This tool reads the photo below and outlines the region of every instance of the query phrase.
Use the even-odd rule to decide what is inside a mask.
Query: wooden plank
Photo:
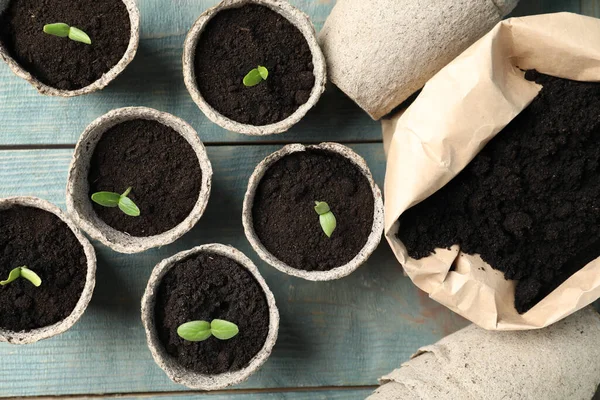
[[[431,342],[463,325],[465,321],[428,299],[403,277],[386,244],[382,244],[370,262],[350,277],[337,282],[320,284],[301,281],[281,274],[258,260],[243,236],[240,220],[241,198],[248,177],[255,163],[278,146],[209,147],[215,170],[215,188],[210,206],[200,225],[178,243],[137,256],[118,255],[103,248],[99,249],[98,287],[88,313],[72,330],[58,338],[27,347],[0,346],[1,357],[0,396],[43,395],[180,391],[186,388],[172,384],[152,361],[146,346],[139,318],[138,304],[148,275],[157,261],[178,251],[203,243],[220,242],[233,244],[254,259],[275,293],[282,315],[280,338],[272,357],[259,374],[251,378],[242,388],[354,385],[376,384],[376,378],[394,368],[420,345]],[[130,105],[146,105],[177,114],[192,123],[206,142],[249,142],[259,140],[227,132],[208,122],[191,101],[181,79],[181,46],[187,30],[199,13],[218,0],[180,0],[176,2],[140,1],[143,18],[142,44],[138,56],[123,76],[101,93],[77,99],[58,99],[39,96],[28,84],[13,76],[5,65],[0,66],[0,145],[39,144],[73,144],[84,127],[93,119],[112,108]],[[38,195],[64,206],[64,187],[71,150],[0,152],[0,196],[23,194]],[[281,141],[363,141],[380,140],[380,128],[339,91],[330,88],[317,107],[291,132],[266,139]],[[598,16],[600,0],[523,0],[514,15],[569,11]],[[335,0],[291,0],[293,4],[309,14],[319,29]],[[383,156],[377,144],[353,146],[369,161],[381,186],[383,178]],[[265,397],[262,392],[259,398],[297,398],[302,395],[273,393]],[[331,394],[344,399],[343,394]]]
[[[59,337],[26,347],[0,345],[0,396],[46,395],[175,391],[185,389],[172,383],[153,362],[147,349],[139,315],[139,302],[151,270],[158,261],[179,251],[204,243],[219,242],[234,245],[254,260],[275,294],[281,315],[281,329],[274,353],[262,370],[241,387],[246,388],[264,388],[373,385],[381,375],[390,372],[421,345],[433,342],[465,324],[462,319],[429,299],[404,277],[387,244],[382,243],[369,262],[349,277],[334,282],[316,283],[288,277],[260,261],[244,238],[241,221],[242,200],[249,176],[258,162],[280,146],[212,146],[207,149],[215,171],[212,196],[206,213],[195,229],[173,245],[132,256],[117,254],[98,244],[98,283],[91,305],[82,319],[73,329]],[[71,150],[31,150],[27,151],[0,151],[0,197],[15,195],[38,195],[64,207],[65,185]],[[366,159],[381,186],[384,176],[384,157],[380,144],[362,144],[351,146]]]
[[[510,16],[522,16],[556,12],[565,11],[577,13],[581,13],[582,11],[580,3],[580,0],[521,0],[519,4]],[[596,2],[599,0],[588,0],[591,1]]]
[[[175,114],[192,124],[205,142],[235,142],[264,141],[265,138],[250,137],[226,131],[209,121],[193,102],[183,83],[181,56],[185,35],[197,17],[206,9],[216,4],[218,0],[181,0],[174,2],[159,0],[138,1],[142,17],[142,38],[137,56],[124,73],[103,91],[86,96],[72,99],[51,98],[39,95],[28,83],[15,76],[3,62],[0,66],[0,145],[75,143],[84,128],[94,119],[112,109],[127,106],[147,106]],[[291,142],[319,140],[325,138],[341,141],[369,141],[382,139],[380,124],[374,121],[338,89],[331,85],[318,104],[300,123],[284,134],[266,139]],[[318,29],[323,24],[335,1],[328,0],[291,0],[293,4],[309,15]]]
[[[217,3],[217,0],[181,0],[175,3],[158,0],[145,0],[139,2],[142,15],[142,41],[136,59],[120,77],[102,92],[75,99],[60,99],[41,96],[27,83],[13,75],[5,64],[0,65],[0,145],[74,143],[87,124],[97,117],[114,108],[137,105],[150,106],[182,117],[196,128],[205,142],[240,142],[274,140],[290,142],[319,140],[326,138],[342,141],[365,141],[380,140],[380,124],[372,120],[336,88],[331,85],[317,106],[299,124],[283,135],[266,138],[247,137],[226,131],[208,121],[192,101],[184,86],[181,71],[181,53],[185,34],[197,16],[205,9]],[[581,12],[579,0],[529,0],[521,2],[513,15],[526,15],[544,12],[565,11]],[[334,0],[291,0],[293,4],[308,14],[317,28],[321,27],[334,4]],[[586,5],[584,11],[589,13],[596,12],[597,0],[582,0]]]
[[[130,396],[120,396],[116,397],[112,396],[77,396],[67,398],[71,400],[106,399],[112,399],[117,398],[121,400],[144,399],[151,398],[181,400],[206,399],[215,400],[250,400],[254,399],[269,400],[362,400],[371,394],[376,388],[361,389],[345,388],[340,389],[277,391],[273,392],[269,391],[251,391],[243,393],[238,393],[242,391],[222,391],[215,393],[199,393],[195,392],[192,394],[183,393],[179,394],[171,392],[163,393],[157,392],[145,394],[133,394]],[[56,398],[50,397],[35,397],[34,400],[53,400]]]
[[[600,17],[600,0],[580,0],[581,13],[587,15],[593,16],[596,17]]]

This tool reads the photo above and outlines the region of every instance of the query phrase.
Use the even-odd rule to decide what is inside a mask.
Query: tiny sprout
[[[48,24],[43,27],[44,33],[60,37],[68,37],[74,41],[79,42],[90,45],[91,41],[90,37],[83,31],[75,27],[70,26],[64,23],[54,23],[52,24]]]
[[[227,340],[232,338],[239,333],[239,329],[236,324],[223,320],[215,319],[210,322],[204,321],[193,321],[187,322],[179,326],[177,330],[178,335],[185,340],[194,342],[203,341],[213,336],[221,340]]]
[[[335,229],[336,229],[337,223],[336,219],[334,215],[331,211],[329,205],[325,202],[321,202],[315,201],[316,206],[314,207],[316,212],[319,216],[320,224],[325,234],[330,238],[332,234]]]
[[[264,80],[267,80],[269,73],[266,67],[262,66],[258,66],[257,68],[253,69],[244,77],[243,82],[244,86],[251,87],[257,85]]]
[[[136,204],[129,198],[127,197],[131,191],[133,187],[129,187],[123,194],[120,194],[112,192],[99,192],[92,194],[91,199],[98,204],[105,207],[111,207],[109,208],[117,207],[127,215],[131,216],[136,217],[140,215],[140,211]]]
[[[0,281],[0,285],[4,286],[12,282],[21,277],[31,282],[34,286],[39,287],[42,282],[40,277],[36,273],[24,266],[18,267],[10,271],[9,276],[6,280]]]

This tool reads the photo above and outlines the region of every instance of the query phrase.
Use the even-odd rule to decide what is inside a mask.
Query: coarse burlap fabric
[[[526,400],[591,400],[600,382],[600,345],[600,316],[591,306],[552,326],[541,330],[517,332],[493,332],[471,325],[441,340],[435,344],[421,348],[410,360],[380,380],[382,384],[368,400],[376,400]]]

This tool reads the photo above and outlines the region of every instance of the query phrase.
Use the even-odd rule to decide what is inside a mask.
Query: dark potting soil
[[[140,216],[134,217],[126,215],[118,208],[107,208],[92,202],[96,214],[111,227],[137,237],[153,236],[170,230],[183,221],[190,213],[198,200],[201,188],[202,174],[198,158],[190,144],[174,130],[156,121],[140,119],[121,123],[105,132],[96,147],[92,156],[88,180],[90,187],[89,195],[101,191],[124,193],[129,186],[133,188],[128,197],[132,199],[140,210]]]
[[[7,9],[0,17],[0,39],[9,54],[25,69],[42,82],[52,87],[64,90],[76,90],[87,86],[97,80],[119,62],[125,53],[130,41],[130,20],[125,4],[120,0],[11,0]],[[88,34],[92,42],[91,46],[68,39],[50,35],[43,32],[44,25],[59,22],[66,23],[82,30]]]
[[[365,245],[372,230],[374,215],[374,204],[373,193],[367,180],[358,168],[347,159],[335,153],[321,150],[308,150],[286,156],[275,163],[267,170],[256,190],[253,209],[253,221],[256,234],[267,250],[280,260],[294,268],[311,271],[326,271],[344,265],[353,259]],[[327,237],[321,227],[318,214],[314,211],[315,201],[326,201],[337,219],[337,226],[331,237]]]
[[[202,253],[190,257],[176,264],[163,278],[157,294],[155,309],[155,322],[159,338],[168,353],[185,367],[203,374],[217,374],[243,369],[262,348],[268,335],[270,315],[267,302],[262,289],[251,273],[229,258],[211,253]],[[200,342],[186,341],[178,336],[177,329],[182,323],[198,320],[211,321],[215,319],[222,319],[236,324],[239,329],[238,335],[228,340],[220,340],[214,337]]]
[[[525,313],[575,272],[600,255],[600,84],[569,81],[528,71],[525,77],[544,86],[537,98],[482,150],[462,172],[443,188],[427,199],[404,213],[400,219],[399,237],[406,246],[411,257],[422,258],[430,255],[438,248],[448,248],[457,243],[466,254],[480,254],[483,260],[504,273],[506,278],[517,280],[515,305],[518,312]]]
[[[55,215],[37,208],[16,206],[0,212],[0,280],[7,279],[11,270],[21,266],[26,266],[37,274],[43,282],[38,288],[27,280],[20,278],[4,286],[0,286],[0,328],[16,331],[26,331],[55,324],[70,315],[79,300],[85,285],[87,270],[87,261],[83,247],[68,226]]]
[[[195,58],[195,71],[199,91],[207,102],[221,114],[237,122],[259,126],[275,123],[285,119],[295,112],[299,106],[307,102],[315,82],[313,71],[312,55],[307,42],[302,33],[284,17],[268,8],[260,5],[244,5],[244,6],[221,11],[208,22],[197,46]],[[268,79],[251,88],[243,85],[243,77],[258,65],[265,66],[269,72]]]

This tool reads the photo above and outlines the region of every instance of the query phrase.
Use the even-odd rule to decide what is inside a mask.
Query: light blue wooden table
[[[347,143],[367,160],[379,185],[383,186],[385,167],[380,124],[372,120],[334,87],[329,87],[317,107],[289,132],[274,137],[252,138],[228,132],[209,122],[199,111],[184,88],[180,62],[185,33],[199,14],[218,0],[138,0],[142,15],[142,38],[138,55],[123,75],[102,92],[76,99],[42,98],[30,85],[13,75],[5,65],[0,65],[0,196],[31,195],[42,197],[64,208],[67,168],[76,140],[86,125],[112,108],[136,105],[153,107],[182,117],[194,126],[207,147],[215,171],[211,201],[199,225],[173,245],[134,256],[116,254],[95,242],[98,256],[97,288],[86,314],[70,331],[56,338],[20,348],[0,343],[0,397],[41,396],[99,397],[121,395],[128,399],[156,395],[179,399],[204,398],[213,399],[362,399],[374,389],[378,377],[395,368],[421,345],[431,343],[465,325],[465,321],[427,298],[407,280],[384,241],[369,262],[349,277],[332,283],[313,283],[286,276],[261,262],[244,238],[241,221],[242,198],[250,173],[260,160],[286,143],[332,141]],[[147,348],[139,313],[140,298],[151,270],[157,261],[198,244],[218,242],[234,245],[254,259],[275,295],[282,316],[279,339],[271,357],[261,370],[242,385],[209,396],[188,391],[183,387],[172,383],[154,363]],[[514,14],[523,15],[557,11],[570,11],[600,16],[600,0],[524,0]],[[335,0],[291,0],[293,4],[311,16],[318,30],[323,24]]]

